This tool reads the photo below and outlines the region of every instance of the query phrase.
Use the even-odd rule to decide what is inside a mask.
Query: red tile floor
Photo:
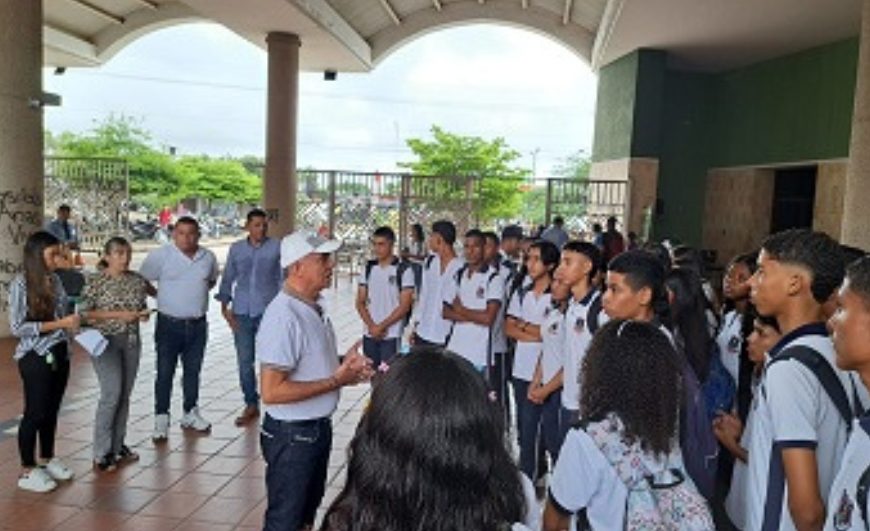
[[[153,422],[153,382],[155,366],[152,323],[143,326],[143,352],[140,370],[132,398],[127,443],[139,453],[142,459],[108,474],[92,471],[91,443],[95,408],[100,391],[88,356],[80,352],[73,356],[70,382],[66,393],[59,423],[56,452],[76,473],[76,478],[48,494],[33,494],[17,489],[16,480],[20,470],[15,433],[22,406],[21,383],[11,353],[14,343],[7,340],[0,342],[0,529],[29,530],[160,530],[211,531],[261,529],[265,503],[264,463],[260,455],[257,424],[240,429],[232,423],[242,406],[232,337],[214,302],[210,306],[210,334],[202,374],[200,405],[203,416],[214,424],[209,436],[184,433],[176,422],[180,418],[181,386],[177,379],[173,392],[173,425],[168,443],[156,445],[149,439]],[[360,416],[369,387],[346,388],[333,419],[335,431],[326,496],[322,505],[327,506],[338,492],[344,478],[346,448]],[[361,328],[353,307],[352,287],[343,278],[336,290],[326,294],[342,352],[356,340]]]

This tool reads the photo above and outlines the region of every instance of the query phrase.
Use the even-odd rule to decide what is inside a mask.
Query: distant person
[[[450,330],[450,323],[442,316],[443,304],[443,291],[453,280],[457,271],[462,267],[464,260],[456,256],[454,245],[456,237],[456,227],[451,221],[441,220],[433,223],[428,243],[432,253],[424,260],[417,319],[411,337],[413,345],[445,346]]]
[[[484,381],[473,367],[459,356],[440,348],[417,349],[395,362],[372,394],[370,403],[350,444],[346,483],[324,516],[321,531],[515,531],[540,529],[540,514],[532,485],[517,469],[506,443],[502,416],[488,399]]]
[[[70,220],[71,214],[71,207],[66,204],[62,204],[57,208],[56,218],[47,223],[45,230],[55,236],[64,245],[73,250],[79,250],[79,235],[76,225]]]
[[[605,264],[626,250],[625,247],[625,241],[622,234],[616,229],[618,221],[616,217],[612,216],[607,219],[607,230],[602,236],[603,259]]]
[[[332,254],[339,249],[341,242],[324,238],[309,231],[300,230],[282,239],[280,265],[287,272],[283,287],[265,310],[257,337],[256,353],[259,364],[262,398],[265,405],[265,416],[260,433],[261,451],[266,464],[267,505],[263,531],[295,531],[312,528],[317,511],[325,491],[332,440],[332,416],[338,404],[342,387],[367,381],[373,373],[370,361],[357,350],[358,342],[349,349],[340,363],[333,324],[320,304],[322,291],[330,287],[335,263]]]
[[[160,226],[163,230],[167,230],[172,221],[173,214],[169,206],[165,205],[159,213],[158,218],[158,222]]]
[[[396,234],[390,227],[382,226],[375,229],[371,240],[374,259],[367,262],[358,282],[358,288],[355,307],[363,323],[363,353],[371,360],[374,367],[380,367],[381,363],[388,362],[399,353],[402,334],[406,319],[412,310],[413,294],[415,286],[413,270],[394,255]]]
[[[552,225],[540,234],[540,238],[551,242],[560,250],[569,239],[569,235],[564,229],[564,219],[560,216],[554,217]]]
[[[592,243],[598,247],[599,249],[603,251],[604,242],[603,239],[603,229],[601,223],[594,223],[592,229]],[[608,262],[604,262],[605,267]]]
[[[233,332],[238,364],[239,378],[245,404],[244,411],[234,420],[237,426],[245,425],[259,416],[259,402],[255,366],[255,341],[264,310],[281,288],[283,277],[280,265],[280,242],[268,236],[268,222],[266,212],[260,209],[253,209],[247,214],[245,228],[249,232],[247,237],[232,244],[229,250],[218,293],[215,297],[221,303],[223,315]]]
[[[42,493],[56,489],[58,481],[71,480],[74,472],[55,456],[54,451],[58,414],[68,380],[70,367],[68,344],[69,338],[78,330],[80,321],[77,314],[68,312],[67,298],[59,278],[54,273],[61,242],[49,232],[40,231],[29,236],[24,245],[23,272],[14,275],[9,287],[9,322],[11,334],[19,339],[13,355],[22,380],[24,396],[24,411],[18,427],[18,446],[22,469],[18,482],[19,489]],[[37,437],[40,445],[40,466],[36,459]]]
[[[520,267],[522,260],[522,254],[521,243],[523,239],[523,229],[518,225],[508,225],[502,230],[500,242],[501,254],[503,258],[502,263],[510,268],[514,274]]]
[[[627,250],[635,250],[640,248],[642,244],[638,236],[635,232],[631,231],[627,234],[628,240]]]
[[[403,249],[401,256],[402,260],[409,263],[414,275],[416,291],[420,291],[422,280],[422,265],[428,254],[424,230],[422,224],[416,223],[412,225],[410,234],[411,240],[410,246]]]
[[[183,428],[203,432],[209,431],[212,425],[200,415],[198,405],[200,377],[208,332],[206,316],[208,305],[208,292],[215,286],[219,272],[216,258],[213,252],[199,245],[200,231],[198,222],[189,216],[178,219],[173,234],[173,242],[151,251],[141,265],[140,272],[147,280],[158,282],[157,308],[158,312],[155,334],[157,371],[155,381],[155,426],[152,438],[155,442],[167,440],[170,421],[170,405],[175,371],[180,357],[183,369],[183,416],[180,423]]]

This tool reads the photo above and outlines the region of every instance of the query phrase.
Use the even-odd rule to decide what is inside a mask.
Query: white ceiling
[[[613,16],[604,23],[593,59],[593,66],[597,68],[642,47],[667,50],[673,64],[693,70],[720,71],[735,68],[853,36],[860,33],[861,0],[613,0]]]

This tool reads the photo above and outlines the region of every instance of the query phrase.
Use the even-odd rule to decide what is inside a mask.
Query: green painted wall
[[[618,159],[630,157],[633,131],[639,52],[634,52],[602,68],[599,73],[598,93],[596,106],[595,129],[593,144],[593,160],[597,161]]]
[[[816,48],[719,75],[714,93],[716,145],[710,161],[711,167],[723,167],[837,158],[848,156],[858,51],[857,38]]]

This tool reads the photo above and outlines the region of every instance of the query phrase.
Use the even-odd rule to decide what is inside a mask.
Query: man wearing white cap
[[[316,512],[324,494],[332,437],[331,417],[338,403],[340,388],[368,380],[373,372],[370,361],[358,351],[359,343],[350,348],[340,363],[332,324],[318,303],[322,289],[330,287],[334,265],[332,255],[342,243],[324,238],[310,231],[297,231],[281,240],[280,264],[286,275],[283,288],[266,308],[257,337],[256,355],[261,367],[261,396],[265,411],[260,440],[266,465],[267,505],[263,531],[296,531],[313,526]]]

